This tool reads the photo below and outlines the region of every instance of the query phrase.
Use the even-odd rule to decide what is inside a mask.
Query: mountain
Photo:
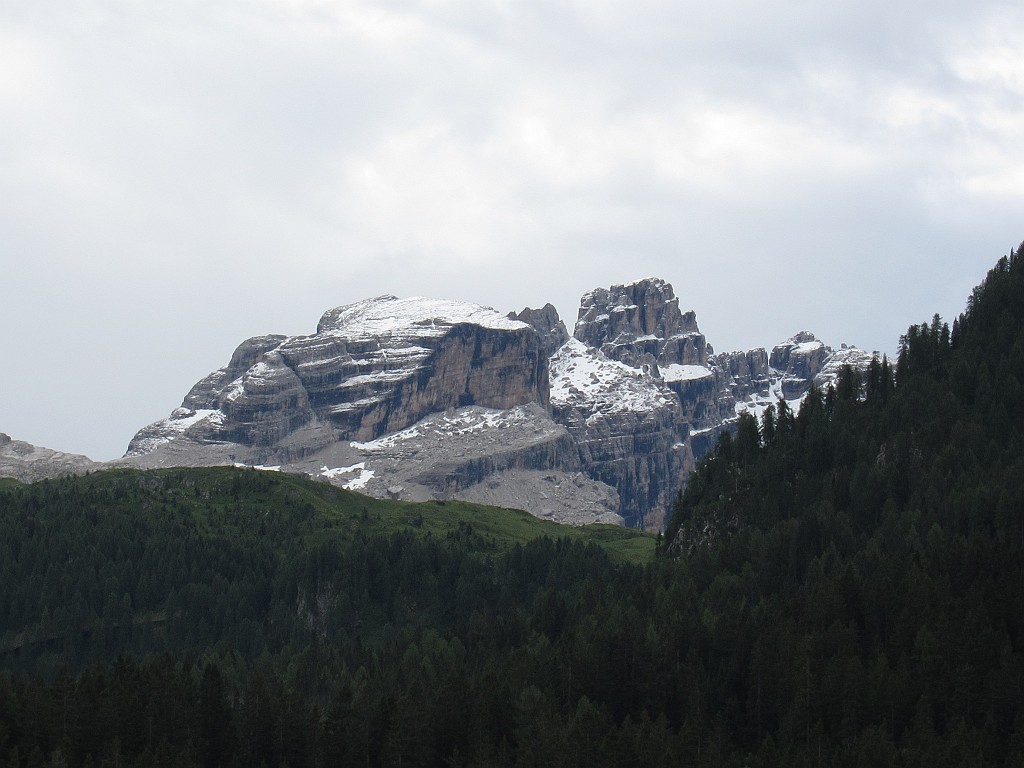
[[[805,331],[772,349],[716,354],[698,327],[693,311],[683,312],[669,282],[653,277],[584,294],[572,337],[552,305],[505,315],[479,305],[418,297],[382,296],[325,311],[311,335],[264,335],[242,341],[225,366],[197,382],[170,416],[139,430],[116,465],[143,468],[237,464],[299,473],[374,496],[410,500],[459,498],[527,510],[540,517],[568,523],[611,522],[657,530],[695,463],[744,412],[758,414],[782,396],[795,408],[811,386],[832,382],[843,364],[866,370],[873,356],[851,347],[834,351]],[[34,477],[68,472],[68,464],[55,461],[50,473],[37,461]]]
[[[537,515],[574,523],[622,522],[614,491],[582,474],[579,456],[566,428],[551,419],[548,356],[534,327],[478,305],[421,298],[381,297],[326,311],[312,336],[262,336],[242,342],[227,365],[197,383],[170,417],[145,428],[134,437],[121,464],[142,467],[236,463],[301,473],[375,496],[409,500],[470,498],[503,506],[528,508]]]

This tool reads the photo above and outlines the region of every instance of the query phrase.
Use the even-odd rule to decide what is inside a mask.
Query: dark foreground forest
[[[864,377],[847,370],[833,391],[811,392],[797,416],[780,404],[759,423],[745,417],[690,479],[662,542],[621,531],[539,528],[512,513],[453,503],[411,506],[366,499],[295,478],[229,469],[103,473],[0,490],[0,766],[143,766],[629,766],[992,766],[1021,764],[1024,748],[1024,255],[1001,259],[950,327],[938,317],[907,330],[896,363],[880,359]]]

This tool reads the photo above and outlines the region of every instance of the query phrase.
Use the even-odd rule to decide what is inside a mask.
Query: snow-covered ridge
[[[454,325],[466,323],[497,330],[515,330],[529,328],[526,323],[510,319],[492,308],[469,303],[420,297],[401,298],[391,295],[385,295],[328,310],[322,317],[318,325],[317,333],[329,333],[343,335],[348,338],[382,337],[398,335],[443,336]]]
[[[820,372],[815,375],[814,382],[819,389],[823,390],[837,382],[843,367],[848,365],[855,370],[866,372],[874,359],[881,359],[878,352],[869,353],[859,348],[843,344],[839,350],[834,351],[825,363]]]

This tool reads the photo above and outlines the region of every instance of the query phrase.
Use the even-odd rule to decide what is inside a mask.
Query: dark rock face
[[[526,307],[521,313],[509,313],[508,318],[530,324],[537,332],[540,338],[545,353],[549,359],[570,337],[565,325],[559,317],[557,310],[552,304],[548,303],[542,308],[537,310]]]

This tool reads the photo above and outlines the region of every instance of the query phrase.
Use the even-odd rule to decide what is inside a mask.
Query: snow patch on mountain
[[[575,338],[571,338],[551,357],[550,370],[551,404],[563,408],[582,407],[590,411],[605,413],[649,411],[668,404],[672,395],[665,392],[655,378],[641,370],[609,358]]]
[[[769,406],[775,407],[779,401],[785,401],[790,410],[796,415],[799,411],[805,395],[796,398],[788,399],[783,394],[783,378],[776,371],[771,380],[768,390],[754,393],[747,398],[736,403],[735,412],[737,417],[744,412],[750,414],[761,424],[764,413]]]
[[[834,351],[814,378],[815,385],[823,391],[830,386],[834,386],[838,380],[842,368],[847,365],[863,374],[867,372],[873,360],[879,358],[879,352],[869,353],[856,347],[843,344],[839,350]]]
[[[329,480],[336,480],[342,476],[354,473],[358,473],[355,477],[348,480],[342,484],[342,487],[348,490],[363,490],[375,475],[375,471],[367,469],[365,462],[360,462],[351,466],[335,468],[330,468],[324,465],[318,475]]]
[[[242,469],[252,469],[260,471],[279,472],[282,470],[282,465],[249,464],[242,462],[234,462],[232,466]]]

